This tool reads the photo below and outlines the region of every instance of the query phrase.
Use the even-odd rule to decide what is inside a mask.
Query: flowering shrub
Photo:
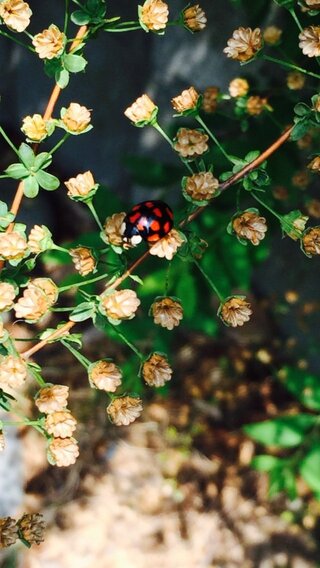
[[[240,27],[234,31],[221,55],[253,67],[263,61],[285,68],[285,92],[289,103],[283,116],[265,93],[257,94],[244,66],[230,83],[228,92],[221,92],[219,85],[210,85],[202,92],[195,86],[188,86],[171,100],[175,119],[172,135],[165,131],[159,121],[159,109],[147,92],[129,102],[124,114],[136,127],[154,128],[170,147],[176,158],[174,227],[171,222],[170,209],[164,202],[151,200],[132,208],[127,202],[123,211],[113,210],[106,219],[97,205],[102,189],[91,171],[80,172],[68,180],[61,180],[50,172],[56,153],[70,137],[85,135],[94,125],[94,112],[74,100],[59,110],[59,95],[72,79],[72,74],[85,71],[87,64],[84,54],[88,42],[98,34],[141,30],[162,35],[170,25],[182,26],[186,32],[199,32],[206,27],[207,19],[200,5],[189,5],[173,19],[167,3],[160,0],[147,0],[138,8],[137,21],[123,22],[121,16],[109,18],[105,0],[74,1],[77,9],[70,12],[68,1],[63,31],[55,23],[32,36],[32,13],[28,4],[19,0],[2,0],[0,4],[1,34],[16,41],[44,61],[44,71],[55,83],[43,115],[37,107],[32,115],[24,117],[21,125],[22,141],[18,148],[0,125],[0,133],[16,156],[16,162],[8,165],[0,178],[17,180],[18,187],[10,209],[4,202],[0,202],[0,251],[1,267],[0,300],[1,321],[0,404],[4,411],[17,413],[16,392],[24,388],[28,375],[38,384],[34,411],[40,411],[34,419],[23,418],[22,423],[36,428],[47,440],[48,462],[59,467],[73,465],[80,453],[75,437],[76,419],[67,407],[69,391],[67,385],[46,383],[38,364],[31,358],[50,343],[58,342],[82,364],[88,376],[88,388],[104,391],[108,403],[106,413],[115,426],[128,425],[141,416],[143,393],[139,380],[149,387],[164,387],[174,374],[168,356],[148,341],[150,353],[142,353],[138,347],[140,330],[155,325],[171,332],[184,321],[201,331],[213,335],[219,326],[207,304],[198,307],[199,279],[218,299],[219,323],[234,328],[244,326],[255,315],[247,297],[232,290],[248,288],[249,274],[240,272],[251,254],[257,263],[260,257],[253,250],[263,248],[270,217],[275,218],[283,235],[298,243],[306,257],[320,255],[320,227],[307,225],[309,218],[297,209],[285,210],[286,192],[281,175],[271,180],[268,159],[286,143],[294,144],[304,153],[306,168],[316,177],[320,171],[320,157],[313,149],[319,139],[320,107],[318,57],[320,53],[320,26],[309,24],[310,18],[319,16],[320,4],[312,1],[275,0],[276,4],[289,12],[298,28],[296,49],[302,66],[274,55],[282,41],[282,30],[273,25],[264,30]],[[320,494],[319,480],[314,473],[320,462],[320,447],[315,437],[318,430],[319,388],[302,397],[295,373],[288,369],[286,385],[311,411],[248,426],[246,432],[259,442],[280,447],[298,447],[302,457],[299,464],[295,458],[267,455],[255,458],[255,467],[270,472],[278,484],[277,490],[287,489],[284,471],[301,474],[316,493]],[[56,191],[59,187],[70,199],[87,207],[98,229],[90,242],[83,234],[71,246],[55,243],[49,227],[37,224],[30,229],[16,219],[22,199],[36,199],[40,191]],[[82,352],[81,334],[73,331],[84,320],[96,326],[110,337],[125,343],[138,359],[134,389],[128,389],[129,379],[116,363],[107,358],[90,362]],[[215,121],[220,111],[238,136],[272,125],[273,137],[261,150],[231,150],[234,146],[227,137],[223,142],[216,136]],[[56,321],[56,326],[35,335],[33,346],[21,352],[6,323],[16,319],[32,325],[58,312],[69,312],[68,321]],[[38,276],[41,263],[54,256],[69,265],[76,275],[69,283],[55,282],[46,275]],[[136,272],[150,256],[163,259],[152,265],[156,281],[150,282],[150,273],[140,276]],[[229,250],[232,276],[229,283],[218,250]],[[222,213],[215,204],[231,189],[236,196]],[[309,183],[306,169],[293,176],[292,185],[303,187]],[[148,322],[144,303],[152,295]],[[64,306],[69,291],[73,292],[72,306]],[[135,165],[137,177],[145,167],[137,161]],[[299,447],[310,432],[310,444]],[[53,146],[50,140],[54,133],[60,140]],[[313,211],[320,208],[319,200],[313,200]],[[274,209],[273,200],[278,200],[280,212]],[[4,432],[10,421],[2,421],[1,427]],[[1,450],[5,446],[2,432]]]

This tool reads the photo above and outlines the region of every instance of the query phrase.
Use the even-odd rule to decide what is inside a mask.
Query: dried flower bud
[[[63,109],[61,116],[62,116],[62,121],[64,125],[68,131],[74,134],[79,134],[86,130],[89,127],[91,119],[91,112],[84,106],[82,106],[78,103],[71,102],[67,109]]]
[[[318,219],[320,219],[320,200],[318,199],[311,199],[307,204],[306,208],[309,215],[314,217]]]
[[[22,32],[28,27],[32,13],[31,9],[27,3],[21,0],[5,0],[0,3],[0,16],[7,27],[17,32]]]
[[[115,425],[120,426],[124,425],[126,426],[135,421],[140,416],[143,409],[142,402],[140,398],[131,396],[125,396],[123,397],[115,398],[109,405],[107,408],[107,413],[110,419]]]
[[[183,12],[183,21],[186,28],[193,32],[197,32],[201,31],[206,28],[207,19],[205,13],[202,9],[199,4],[198,4],[187,7]]]
[[[194,159],[200,156],[208,150],[208,146],[207,142],[209,137],[200,130],[184,128],[180,128],[177,133],[175,141],[173,145],[174,149],[178,152],[181,157],[190,159]]]
[[[21,129],[28,139],[35,142],[40,142],[45,139],[48,134],[47,127],[47,121],[44,120],[40,114],[35,114],[31,116],[29,115],[23,118],[23,123]]]
[[[320,10],[320,4],[319,0],[305,0],[305,2],[310,9],[315,10]]]
[[[220,305],[219,309],[218,314],[222,320],[225,324],[232,327],[243,326],[245,322],[249,321],[252,311],[250,305],[246,300],[245,297],[239,296],[234,296],[227,299]]]
[[[32,253],[37,254],[43,252],[52,248],[53,242],[52,238],[52,234],[48,228],[44,225],[38,226],[40,225],[35,225],[31,230],[29,234],[28,243],[27,243],[29,248]]]
[[[263,98],[259,96],[250,96],[247,101],[246,105],[246,109],[249,115],[253,116],[257,116],[261,114],[264,110],[268,110],[271,111],[272,107],[268,104],[268,100],[267,98]]]
[[[172,229],[168,234],[157,242],[151,247],[149,251],[151,255],[160,257],[161,258],[166,258],[167,260],[171,260],[181,246],[185,241],[185,240],[181,233],[175,229]]]
[[[258,210],[251,209],[245,211],[233,218],[232,223],[232,228],[241,241],[242,238],[246,241],[250,241],[255,246],[259,245],[260,241],[264,239],[267,230],[266,219],[260,216]]]
[[[46,314],[50,307],[45,293],[40,288],[35,286],[30,285],[23,291],[23,296],[19,298],[19,299],[14,306],[15,314],[17,319],[21,318],[31,323],[39,320]]]
[[[21,537],[30,544],[39,544],[44,541],[44,534],[46,527],[46,525],[41,514],[29,514],[25,513],[21,519],[17,523],[17,524]]]
[[[154,323],[159,325],[170,330],[179,325],[183,317],[183,309],[181,304],[179,300],[169,297],[162,297],[164,298],[159,298],[154,301],[150,309],[150,311],[154,319]]]
[[[35,287],[41,290],[45,295],[48,306],[50,307],[55,304],[58,298],[59,290],[57,286],[52,279],[48,278],[37,278],[29,281],[28,288],[30,289]]]
[[[0,518],[0,549],[6,548],[12,545],[17,541],[18,537],[18,528],[15,519],[8,517]]]
[[[25,361],[21,358],[17,356],[12,355],[8,355],[1,358],[0,361],[0,384],[7,386],[13,389],[16,389],[22,386],[26,380],[27,376],[27,365]]]
[[[296,187],[302,190],[306,189],[310,181],[309,172],[306,170],[301,170],[297,172],[292,176],[292,184]]]
[[[5,442],[5,438],[4,434],[2,430],[0,430],[0,452],[4,451],[6,443]],[[0,543],[1,541],[1,535],[0,537]],[[1,529],[0,527],[0,531],[1,533]],[[1,545],[0,547],[1,549]]]
[[[104,226],[104,234],[106,242],[116,247],[123,247],[123,238],[121,233],[121,229],[124,219],[126,216],[126,212],[119,212],[121,213],[116,213],[106,218]]]
[[[142,377],[149,386],[160,387],[164,386],[165,383],[170,380],[173,372],[167,360],[166,356],[156,352],[151,354],[147,360],[142,364],[141,373]]]
[[[287,76],[287,85],[289,89],[294,90],[299,90],[303,88],[305,84],[305,77],[302,73],[295,71],[291,71]]]
[[[232,80],[229,85],[229,90],[230,96],[236,98],[245,96],[248,93],[249,89],[249,84],[247,80],[239,77]]]
[[[13,302],[16,295],[15,287],[11,284],[7,282],[0,282],[0,312],[8,310],[10,310],[13,305]]]
[[[127,289],[118,291],[116,290],[110,293],[109,290],[100,295],[101,301],[101,307],[106,316],[111,319],[116,321],[129,319],[133,318],[140,304],[140,301],[134,291],[129,289]]]
[[[187,89],[182,91],[182,93],[178,96],[174,97],[171,101],[174,110],[175,110],[179,113],[183,113],[187,111],[193,111],[197,109],[199,98],[199,94],[192,85],[191,87]]]
[[[94,271],[97,263],[95,257],[93,256],[92,249],[85,247],[81,246],[74,249],[70,249],[69,252],[76,269],[81,276],[85,276],[90,273]]]
[[[45,387],[40,390],[36,399],[35,403],[39,411],[43,413],[48,414],[62,410],[67,406],[67,404],[69,393],[69,387],[64,385],[54,385],[49,387]]]
[[[305,229],[306,224],[308,220],[308,217],[302,214],[300,210],[293,210],[287,214],[282,216],[281,221],[281,226],[283,230],[291,239],[295,240],[301,239],[303,233]]]
[[[223,50],[230,58],[243,62],[254,58],[261,48],[262,48],[263,42],[261,31],[259,28],[253,29],[240,27],[233,32],[233,36],[227,42],[228,47]]]
[[[263,33],[263,38],[265,42],[269,45],[276,45],[280,42],[283,31],[279,28],[277,26],[271,25],[266,28]]]
[[[320,155],[315,157],[314,157],[310,163],[307,165],[308,169],[314,173],[320,173]]]
[[[299,41],[299,46],[302,50],[303,54],[309,57],[320,57],[320,26],[311,26],[304,29],[299,35],[300,43]]]
[[[50,60],[56,57],[62,53],[66,39],[65,34],[59,30],[58,26],[51,24],[48,29],[43,30],[42,32],[35,35],[32,41],[33,46],[41,59],[46,59]]]
[[[220,91],[219,87],[213,86],[208,86],[203,93],[202,105],[202,109],[207,113],[212,113],[216,111],[218,104],[218,99]]]
[[[158,108],[150,98],[147,94],[144,94],[135,100],[133,104],[124,111],[125,116],[131,120],[135,125],[140,126],[144,126],[151,123],[156,119]]]
[[[52,440],[49,445],[48,452],[48,459],[51,464],[53,460],[54,465],[61,467],[67,467],[74,464],[76,460],[79,455],[79,450],[77,441],[73,437],[67,438],[61,438],[57,437]]]
[[[90,385],[94,388],[108,392],[115,392],[117,388],[121,384],[122,374],[121,370],[111,361],[107,360],[99,360],[99,361],[92,363],[88,369]]]
[[[317,227],[312,227],[306,230],[302,238],[302,246],[304,251],[307,256],[314,256],[320,254],[320,226],[315,226]]]
[[[4,260],[20,260],[26,255],[27,249],[27,243],[25,237],[15,231],[10,232],[12,233],[0,233],[0,258]]]
[[[151,30],[156,32],[165,28],[168,21],[169,11],[167,4],[161,0],[146,0],[143,5],[140,11],[139,16],[140,22],[142,26],[146,31]]]
[[[74,198],[89,198],[93,196],[97,189],[97,185],[91,172],[92,171],[88,171],[78,174],[77,176],[70,179],[64,183],[68,190],[68,195],[71,199]]]
[[[183,192],[187,198],[189,196],[192,200],[200,202],[205,202],[209,200],[216,195],[217,191],[219,187],[219,183],[218,179],[213,176],[212,172],[201,172],[201,173],[186,177],[182,179]]]
[[[48,414],[45,421],[45,428],[47,432],[55,437],[64,438],[70,438],[77,426],[77,422],[69,410],[65,409]]]

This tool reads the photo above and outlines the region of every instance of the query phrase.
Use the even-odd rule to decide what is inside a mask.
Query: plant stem
[[[303,28],[298,18],[294,9],[295,8],[290,8],[289,11],[291,15],[298,27],[301,33],[303,30]]]
[[[164,131],[156,121],[152,126],[157,130],[170,145],[172,149],[174,149],[173,144],[173,142]],[[180,156],[179,156],[181,160],[184,164],[190,173],[192,174],[194,173],[190,165],[187,160]]]
[[[87,201],[86,203],[94,218],[100,230],[103,231],[103,227],[100,221],[97,213],[93,205],[92,201]]]
[[[219,298],[220,302],[222,302],[224,301],[224,297],[220,292],[216,286],[208,275],[201,266],[197,260],[193,257],[193,261],[196,266],[203,276],[208,283],[211,288]]]
[[[104,28],[104,31],[109,32],[125,32],[138,30],[142,30],[142,27],[139,25],[137,26],[125,28]]]
[[[52,149],[49,153],[52,155],[57,151],[70,136],[69,132],[68,134],[67,132],[63,137]]]
[[[106,278],[110,275],[107,274],[104,274],[88,280],[73,283],[73,284],[68,285],[60,287],[59,288],[59,293],[64,292],[75,287],[79,287],[88,285],[89,284],[93,283]]]
[[[32,47],[19,40],[10,34],[1,30],[0,31],[0,35],[1,35],[13,41],[19,45],[27,49],[32,52],[35,52],[35,49]]]
[[[70,255],[70,251],[67,249],[58,245],[54,244],[51,246],[51,250],[56,250],[67,254]]]
[[[73,311],[74,309],[74,307],[61,307],[59,308],[51,308],[50,312],[66,312]]]
[[[206,125],[202,119],[199,115],[196,115],[195,118],[200,125],[202,126],[209,136],[213,141],[227,160],[232,163],[234,163],[234,162],[214,135],[211,131]]]
[[[66,36],[67,31],[69,15],[69,0],[65,0],[65,10],[64,27],[64,33]]]
[[[143,360],[144,358],[143,354],[126,338],[124,334],[120,331],[119,330],[117,326],[115,326],[109,322],[110,325],[117,334],[122,340],[137,356],[140,360]]]
[[[0,127],[0,133],[7,143],[19,158],[20,160],[19,152],[15,145],[12,142],[5,132],[1,126]]]
[[[320,75],[306,70],[305,69],[298,66],[276,58],[266,55],[262,55],[262,58],[267,61],[273,62],[288,68],[298,71],[302,73],[313,77],[319,80],[320,80]]]
[[[263,201],[253,192],[251,192],[252,197],[257,201],[272,214],[281,222],[283,217],[275,211],[267,204]]]
[[[84,356],[70,345],[69,343],[62,339],[61,342],[62,345],[70,351],[73,355],[84,367],[87,370],[91,362]]]

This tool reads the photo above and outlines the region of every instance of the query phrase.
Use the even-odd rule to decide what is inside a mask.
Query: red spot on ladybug
[[[135,224],[138,220],[140,217],[140,213],[138,212],[134,214],[129,216],[129,219],[132,224]]]
[[[149,200],[135,205],[128,213],[124,219],[122,233],[123,241],[132,244],[130,245],[137,244],[134,238],[139,236],[144,240],[151,243],[155,243],[169,233],[173,226],[173,212],[167,204],[159,200],[153,201]]]
[[[153,209],[153,212],[156,216],[161,218],[163,215],[163,214],[160,208],[157,207]]]
[[[150,235],[147,237],[147,241],[150,242],[157,242],[161,238],[158,233]]]
[[[132,211],[136,211],[139,210],[140,205],[139,204],[135,205],[132,209]]]
[[[151,208],[155,205],[154,204],[152,201],[148,201],[144,203],[145,206],[149,208]]]
[[[151,222],[150,227],[153,231],[160,231],[160,223],[156,220],[155,220]]]
[[[163,229],[165,233],[165,234],[169,233],[170,229],[171,231],[171,226],[169,222],[168,221],[164,224]]]

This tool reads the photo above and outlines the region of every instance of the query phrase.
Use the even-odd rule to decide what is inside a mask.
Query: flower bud
[[[16,231],[12,231],[11,233],[0,233],[0,258],[3,260],[20,260],[26,255],[27,249],[27,243],[25,237]]]
[[[47,123],[40,114],[35,114],[31,116],[29,115],[23,118],[23,123],[21,129],[28,139],[33,142],[40,142],[45,139],[48,134],[47,127]]]
[[[172,260],[173,257],[185,241],[183,234],[175,229],[172,229],[167,235],[158,241],[150,247],[149,251],[152,256],[157,256],[161,258],[165,258],[168,260]]]
[[[48,278],[35,278],[29,282],[28,287],[29,289],[33,288],[37,288],[41,290],[45,295],[48,306],[50,307],[55,304],[58,298],[59,290],[57,286],[52,279]]]
[[[10,310],[13,305],[13,302],[16,295],[15,287],[11,284],[7,282],[0,282],[0,312],[8,310]]]
[[[85,276],[90,273],[95,271],[96,266],[97,262],[93,255],[92,251],[89,247],[85,247],[81,246],[74,249],[70,249],[69,252],[76,269],[81,276]]]
[[[258,210],[254,209],[250,209],[243,212],[234,217],[232,221],[232,228],[238,237],[240,241],[243,239],[246,241],[249,241],[255,246],[259,245],[260,241],[264,239],[267,230],[266,219],[260,216]]]
[[[220,306],[217,314],[227,326],[235,327],[239,326],[243,326],[245,322],[249,321],[252,311],[250,305],[243,296],[234,296],[226,299]]]
[[[18,528],[15,519],[8,517],[0,518],[0,549],[8,547],[12,545],[17,541],[18,537]]]
[[[299,35],[300,43],[299,41],[299,46],[302,50],[303,54],[309,57],[320,57],[320,26],[313,26],[313,25],[304,29]]]
[[[77,426],[77,422],[68,409],[56,411],[47,415],[45,422],[45,428],[48,433],[49,434],[55,437],[66,438],[70,438]]]
[[[151,354],[147,360],[142,364],[141,374],[146,383],[150,386],[160,387],[164,386],[166,382],[170,380],[173,372],[167,360],[166,356],[156,352]]]
[[[311,162],[307,166],[310,171],[314,173],[320,173],[320,155],[315,157],[314,157]]]
[[[295,71],[291,71],[287,76],[287,85],[289,89],[294,90],[299,90],[303,88],[305,84],[305,77],[302,73]]]
[[[194,159],[201,156],[203,154],[208,150],[208,144],[207,144],[209,137],[200,130],[184,128],[180,128],[177,133],[175,141],[173,145],[174,149],[178,152],[181,157],[190,159]]]
[[[142,402],[139,397],[129,396],[123,396],[125,397],[114,398],[107,408],[107,413],[110,419],[115,425],[120,426],[124,425],[126,426],[133,422],[140,416],[143,409]]]
[[[33,286],[29,286],[24,290],[22,298],[21,296],[14,306],[15,314],[17,319],[21,318],[31,323],[39,320],[46,314],[50,307],[45,293],[39,287]]]
[[[119,321],[119,320],[132,319],[140,304],[140,301],[134,291],[129,289],[124,290],[109,292],[109,290],[100,295],[101,303],[101,307],[106,316],[112,320]]]
[[[126,212],[119,212],[121,213],[116,213],[106,218],[104,226],[104,240],[111,245],[115,247],[123,247],[123,238],[121,233],[121,229],[124,219],[126,216]]]
[[[264,110],[269,110],[271,112],[272,108],[268,103],[268,102],[267,98],[263,98],[259,96],[250,96],[247,101],[246,106],[247,113],[252,116],[257,116],[261,114]]]
[[[230,82],[229,87],[229,92],[231,97],[236,98],[246,96],[249,90],[249,84],[247,80],[243,78],[237,77]]]
[[[67,467],[74,464],[76,460],[79,455],[79,450],[77,441],[73,437],[63,438],[57,437],[52,440],[49,445],[48,452],[48,456],[49,462],[53,461],[55,466],[62,467]]]
[[[199,94],[192,85],[189,89],[183,90],[179,96],[174,97],[171,101],[174,110],[182,114],[188,111],[193,111],[197,110],[198,103],[199,99]]]
[[[22,386],[26,380],[27,376],[27,365],[25,361],[20,357],[13,355],[8,355],[0,358],[0,384],[7,386],[13,389],[16,389]]]
[[[306,230],[302,238],[302,246],[304,251],[307,256],[314,256],[320,254],[320,226],[315,226],[317,227],[312,227]]]
[[[108,392],[115,392],[117,388],[121,383],[122,375],[121,371],[112,361],[106,360],[101,360],[91,364],[88,369],[90,385],[94,388]]]
[[[148,95],[144,94],[138,98],[131,106],[126,109],[124,113],[126,117],[130,119],[136,126],[144,126],[152,123],[156,119],[158,108],[154,103],[149,97]]]
[[[261,31],[259,28],[254,29],[241,27],[233,31],[233,36],[227,42],[227,47],[223,50],[227,57],[243,62],[248,61],[256,56],[262,47],[263,41]]]
[[[202,172],[188,177],[183,178],[182,183],[183,191],[184,195],[187,199],[199,202],[204,202],[204,204],[215,196],[219,187],[219,183],[218,179],[213,176],[212,172]]]
[[[53,385],[49,387],[45,387],[40,390],[36,399],[35,403],[39,411],[43,413],[48,414],[62,410],[67,406],[67,404],[69,393],[69,387],[64,385]]]
[[[183,317],[183,311],[181,303],[177,300],[170,297],[162,297],[164,298],[159,298],[154,301],[150,309],[150,311],[154,319],[154,323],[159,325],[164,328],[171,330],[175,327],[179,325]]]
[[[23,32],[29,25],[32,12],[29,6],[29,4],[21,0],[5,0],[0,3],[0,16],[7,27],[17,32]]]
[[[146,31],[150,30],[156,32],[164,29],[168,21],[169,10],[167,4],[161,0],[146,0],[140,10],[139,15],[140,22],[142,26]]]
[[[35,48],[36,53],[38,54],[41,59],[46,59],[50,60],[56,57],[62,53],[66,39],[65,34],[59,30],[58,26],[51,24],[48,29],[43,30],[41,33],[36,34],[33,38],[32,43]]]
[[[61,114],[62,118],[62,122],[68,131],[74,134],[80,134],[89,127],[91,119],[91,112],[84,106],[82,106],[78,103],[71,102],[67,109],[63,109]]]
[[[77,176],[70,179],[64,183],[68,190],[68,196],[72,199],[79,199],[83,198],[87,199],[92,197],[96,192],[98,185],[96,184],[91,171],[87,171],[79,174]]]
[[[279,28],[277,26],[271,25],[266,28],[263,33],[263,38],[265,42],[266,43],[273,46],[279,44],[283,31]]]
[[[29,234],[28,242],[28,246],[31,252],[35,254],[38,254],[47,250],[51,249],[53,244],[52,235],[50,231],[47,227],[43,225],[39,226],[40,225],[35,225],[31,230]]]
[[[44,541],[44,533],[46,525],[41,514],[29,514],[25,513],[21,519],[17,523],[17,524],[21,537],[30,544],[39,544]]]
[[[200,4],[189,6],[185,9],[184,9],[182,14],[183,16],[183,21],[186,28],[193,32],[197,32],[201,31],[206,28],[207,19],[205,13],[199,5]]]
[[[202,105],[202,109],[207,113],[212,113],[216,111],[218,104],[218,99],[220,91],[219,87],[213,86],[208,86],[203,93]]]

